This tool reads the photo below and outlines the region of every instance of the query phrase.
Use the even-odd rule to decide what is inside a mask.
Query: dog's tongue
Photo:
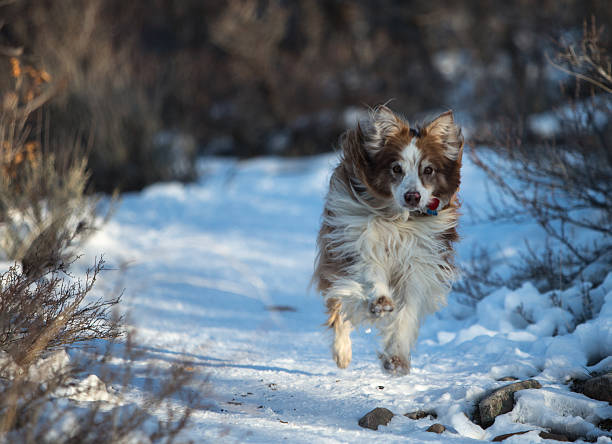
[[[440,201],[438,198],[435,197],[431,199],[427,206],[429,209],[433,211],[437,209],[439,205]]]

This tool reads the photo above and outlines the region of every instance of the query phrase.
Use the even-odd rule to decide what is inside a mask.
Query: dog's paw
[[[377,317],[380,317],[384,315],[393,311],[394,307],[393,301],[389,297],[385,296],[381,296],[370,302],[369,309],[372,314]]]
[[[388,373],[394,376],[401,376],[409,374],[410,370],[410,361],[402,358],[398,356],[386,356],[382,355],[380,356],[382,363],[383,369]]]
[[[343,369],[347,368],[351,361],[352,356],[350,350],[348,351],[350,352],[339,353],[333,352],[333,356],[338,368]]]

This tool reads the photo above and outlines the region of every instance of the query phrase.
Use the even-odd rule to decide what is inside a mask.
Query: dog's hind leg
[[[341,310],[342,306],[341,302],[335,298],[330,298],[326,301],[328,317],[326,325],[334,330],[334,339],[332,347],[332,351],[334,359],[339,368],[345,368],[350,364],[352,357],[352,348],[350,334],[353,328],[351,322],[347,320]]]

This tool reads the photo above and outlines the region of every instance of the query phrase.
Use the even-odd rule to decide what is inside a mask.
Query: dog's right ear
[[[366,148],[367,138],[360,124],[358,123],[356,128],[348,131],[344,133],[341,139],[341,144],[344,157],[353,168],[353,173],[363,182],[367,182],[367,177],[371,167],[371,159],[367,149]]]
[[[365,147],[369,150],[374,152],[382,148],[385,144],[386,139],[393,135],[397,134],[402,128],[402,120],[395,115],[386,105],[381,105],[370,111],[369,119],[364,126],[364,135]]]
[[[373,158],[375,154],[380,148],[367,148],[373,141],[363,129],[361,124],[357,124],[355,129],[347,131],[341,138],[341,143],[344,160],[344,165],[349,175],[357,179],[360,183],[368,188],[371,194],[383,198],[390,197],[383,193],[375,186],[376,174]]]

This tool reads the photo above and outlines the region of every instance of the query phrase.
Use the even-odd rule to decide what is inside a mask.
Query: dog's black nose
[[[419,202],[421,197],[420,193],[415,191],[416,192],[406,192],[404,195],[405,202],[410,206],[413,207],[417,206]]]

